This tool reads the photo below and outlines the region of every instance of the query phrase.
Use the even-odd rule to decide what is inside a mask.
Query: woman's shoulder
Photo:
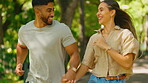
[[[128,29],[122,28],[124,27],[116,26],[115,29],[120,32],[123,33],[130,33],[132,32]]]
[[[94,34],[89,38],[95,38],[99,36],[99,35],[100,34],[96,33]]]
[[[120,28],[118,31],[119,34],[122,35],[129,35],[133,33],[128,29],[126,29]]]
[[[128,29],[122,29],[122,32],[125,33],[130,33],[132,32]]]
[[[125,36],[133,36],[132,32],[128,29],[124,29],[120,32]]]

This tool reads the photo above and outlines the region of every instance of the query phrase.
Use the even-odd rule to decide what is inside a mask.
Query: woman
[[[98,18],[99,24],[103,25],[105,27],[100,29],[98,29],[96,34],[92,35],[88,43],[84,58],[81,66],[77,72],[76,78],[75,79],[77,80],[81,78],[88,70],[88,69],[92,69],[92,75],[90,76],[89,83],[125,83],[126,81],[132,73],[132,69],[133,63],[136,58],[138,54],[139,47],[139,43],[138,43],[134,27],[133,28],[132,22],[129,15],[125,12],[121,10],[117,2],[112,0],[108,0],[108,1],[102,1],[98,7],[98,13],[96,14]]]

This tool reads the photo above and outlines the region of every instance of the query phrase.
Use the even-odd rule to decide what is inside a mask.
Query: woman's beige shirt
[[[121,66],[114,60],[113,60],[111,56],[106,53],[105,50],[102,49],[97,46],[94,46],[93,44],[101,35],[102,37],[101,30],[104,28],[97,30],[97,33],[91,36],[91,37],[87,45],[86,51],[82,63],[83,64],[87,66],[92,69],[92,74],[93,74],[98,77],[115,76],[119,75],[120,74],[125,74],[127,75],[127,79],[132,73],[132,68],[127,70],[125,69]],[[120,54],[124,56],[129,53],[134,53],[135,55],[135,60],[138,54],[139,49],[139,45],[138,41],[134,38],[133,34],[127,29],[123,29],[118,26],[116,26],[115,25],[114,30],[111,31],[109,35],[106,39],[107,44],[113,49],[120,53]]]

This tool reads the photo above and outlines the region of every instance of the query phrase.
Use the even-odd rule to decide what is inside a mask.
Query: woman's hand
[[[110,47],[102,36],[94,42],[94,45],[96,45],[100,47],[101,49],[106,50],[109,48],[110,48]]]

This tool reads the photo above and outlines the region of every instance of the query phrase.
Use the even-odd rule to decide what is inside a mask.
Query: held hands
[[[22,76],[24,74],[24,70],[22,70],[23,65],[20,63],[18,64],[17,65],[15,71],[17,75]]]
[[[70,68],[67,73],[62,76],[62,78],[61,83],[76,83],[75,78],[76,74],[77,73],[72,70]]]

